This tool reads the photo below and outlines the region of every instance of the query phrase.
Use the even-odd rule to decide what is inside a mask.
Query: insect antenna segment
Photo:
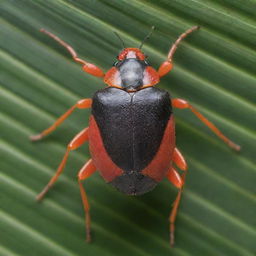
[[[145,37],[142,41],[139,47],[139,49],[142,49],[143,46],[147,39],[148,40],[149,39],[155,29],[155,26],[152,26],[150,31]]]
[[[120,41],[122,45],[123,48],[125,48],[125,46],[124,42],[120,36],[115,30],[114,33]]]

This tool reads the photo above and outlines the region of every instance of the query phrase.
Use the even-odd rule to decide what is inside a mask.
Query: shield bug
[[[75,61],[82,65],[83,70],[87,73],[103,79],[107,87],[96,92],[92,99],[83,99],[79,101],[65,113],[51,126],[39,134],[31,136],[31,140],[36,141],[51,133],[76,109],[92,108],[88,127],[82,130],[68,145],[64,157],[55,174],[36,199],[41,200],[56,181],[64,169],[70,151],[75,150],[83,144],[89,142],[91,158],[81,169],[78,174],[78,181],[85,213],[86,240],[91,241],[89,203],[82,182],[98,170],[105,181],[115,187],[121,192],[128,195],[141,195],[151,190],[165,177],[179,190],[169,217],[170,223],[170,244],[174,245],[174,225],[187,171],[187,164],[183,156],[176,146],[175,139],[175,124],[173,112],[173,108],[189,109],[222,140],[229,146],[237,151],[241,148],[224,135],[220,131],[214,124],[209,121],[187,101],[179,98],[171,99],[168,92],[156,87],[162,77],[168,74],[173,66],[173,57],[178,45],[186,36],[200,27],[194,26],[179,36],[169,51],[167,58],[160,66],[158,70],[149,65],[144,54],[141,49],[146,39],[148,39],[153,30],[144,39],[139,48],[125,48],[123,43],[123,49],[118,56],[112,68],[105,73],[95,65],[80,59],[73,48],[55,35],[43,29],[41,31],[55,40],[67,49]],[[183,176],[177,172],[176,167],[183,171]],[[117,35],[122,42],[121,38]]]

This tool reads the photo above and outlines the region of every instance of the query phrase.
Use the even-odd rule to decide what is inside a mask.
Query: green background
[[[27,255],[31,256],[54,255],[76,256],[81,255],[197,255],[233,255],[256,255],[255,154],[256,150],[255,117],[256,79],[255,75],[256,57],[256,0],[171,0],[149,1],[115,0],[110,1],[88,0],[36,0],[25,0],[2,1],[0,3],[1,21],[0,26],[1,146],[1,182],[0,255],[6,256]],[[64,49],[38,30],[43,27],[56,34],[74,47],[82,58],[101,67],[106,71],[110,68],[120,50],[120,43],[112,31],[117,31],[128,46],[137,47],[152,25],[156,25],[156,30],[143,48],[153,66],[157,68],[164,59],[171,45],[178,36],[188,28],[195,25],[201,25],[201,30],[193,33],[179,47],[174,58],[175,65],[173,71],[161,80],[159,87],[168,90],[173,97],[180,97],[189,101],[220,128],[226,135],[242,146],[240,154],[231,150],[213,134],[188,110],[175,110],[177,125],[177,145],[187,159],[189,171],[176,226],[176,244],[174,249],[169,248],[168,235],[168,216],[177,190],[165,180],[153,191],[141,197],[131,197],[123,195],[107,185],[97,173],[84,183],[91,203],[92,215],[93,242],[86,245],[82,204],[76,179],[77,172],[89,157],[88,145],[71,154],[65,172],[41,204],[35,203],[35,197],[55,171],[65,151],[66,144],[88,124],[89,110],[78,110],[54,133],[38,143],[31,143],[27,137],[44,129],[79,99],[91,97],[95,91],[105,86],[102,81],[83,72],[78,64],[74,63]]]

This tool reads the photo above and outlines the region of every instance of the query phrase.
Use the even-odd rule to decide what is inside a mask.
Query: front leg
[[[51,33],[44,29],[39,30],[52,38],[68,50],[68,51],[71,55],[74,61],[75,61],[83,65],[83,70],[88,73],[94,76],[99,77],[103,77],[104,75],[104,73],[100,68],[93,64],[85,61],[79,58],[78,58],[77,54],[73,48],[65,42],[55,35]]]
[[[158,73],[161,78],[163,76],[170,72],[173,67],[173,64],[172,59],[175,52],[179,43],[189,34],[196,30],[197,30],[201,27],[197,26],[195,26],[189,29],[179,36],[179,37],[172,46],[168,54],[167,59],[167,60],[162,63],[158,70]]]

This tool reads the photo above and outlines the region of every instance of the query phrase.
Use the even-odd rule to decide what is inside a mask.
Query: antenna
[[[125,46],[124,42],[120,36],[116,31],[113,31],[114,33],[120,41],[123,47],[124,49],[125,47]]]
[[[150,31],[146,36],[141,43],[139,47],[139,49],[142,49],[142,47],[146,40],[148,40],[152,34],[155,28],[155,26],[152,26]]]

